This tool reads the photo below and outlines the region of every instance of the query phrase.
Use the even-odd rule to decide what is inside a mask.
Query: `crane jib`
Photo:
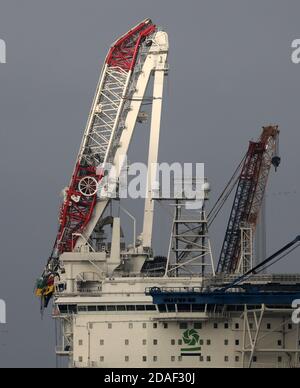
[[[86,178],[93,179],[99,184],[103,176],[98,173],[98,166],[105,161],[105,159],[109,153],[109,147],[113,134],[113,130],[107,130],[111,128],[117,129],[124,104],[123,96],[127,93],[129,82],[130,73],[135,65],[141,44],[146,37],[151,35],[156,31],[156,27],[150,20],[146,20],[130,31],[116,42],[110,50],[106,60],[106,67],[102,79],[96,100],[97,105],[93,109],[93,117],[85,135],[87,139],[76,165],[74,171],[70,184],[65,193],[65,200],[61,207],[59,218],[59,229],[57,239],[57,250],[59,254],[66,252],[71,252],[74,248],[79,235],[85,229],[91,218],[97,201],[97,192],[91,192],[91,195],[84,195],[79,186],[82,181]],[[109,115],[105,112],[105,108],[109,109]],[[97,131],[93,129],[97,127]]]
[[[250,142],[247,154],[243,164],[237,188],[233,206],[231,212],[220,256],[217,272],[222,273],[236,273],[241,259],[241,228],[243,224],[248,224],[253,231],[256,227],[265,192],[270,171],[272,164],[277,169],[280,163],[280,158],[278,155],[278,143],[279,131],[277,126],[264,127],[260,139],[256,142]]]

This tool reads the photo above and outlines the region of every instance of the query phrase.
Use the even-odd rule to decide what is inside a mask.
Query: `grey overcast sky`
[[[0,367],[55,367],[54,346],[54,326],[48,314],[40,321],[38,301],[33,297],[33,285],[45,262],[55,236],[60,191],[68,182],[102,64],[110,44],[120,35],[148,16],[168,31],[170,39],[170,72],[165,96],[160,155],[160,161],[205,162],[207,175],[212,185],[212,202],[224,186],[247,147],[248,140],[257,138],[263,125],[274,123],[280,125],[282,166],[277,174],[272,173],[268,201],[268,249],[270,253],[292,239],[299,231],[299,133],[300,66],[291,63],[291,42],[300,36],[300,0],[139,0],[0,0],[0,38],[7,42],[7,64],[0,64],[0,176],[1,180],[0,201],[0,239],[1,243],[0,298],[6,299],[8,311],[8,326],[0,326]],[[218,255],[228,214],[225,212],[212,231],[214,254]],[[143,154],[145,129],[139,126],[136,140],[131,150],[132,158],[138,160]],[[299,252],[275,269],[286,272],[300,272]],[[156,242],[168,238],[167,234],[156,234]]]

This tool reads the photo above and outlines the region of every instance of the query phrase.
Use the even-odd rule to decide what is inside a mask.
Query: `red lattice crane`
[[[248,151],[246,155],[240,176],[234,201],[218,265],[217,272],[230,274],[237,271],[240,259],[241,251],[241,227],[243,223],[249,224],[254,232],[256,227],[265,192],[270,171],[272,164],[277,169],[280,163],[280,158],[278,155],[278,148],[279,130],[277,126],[264,127],[260,139],[256,142],[250,142]]]

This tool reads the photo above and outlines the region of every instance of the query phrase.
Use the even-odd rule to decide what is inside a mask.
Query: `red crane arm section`
[[[109,66],[119,67],[126,71],[132,70],[135,65],[136,60],[140,44],[143,39],[149,36],[155,32],[156,26],[152,24],[151,20],[146,20],[131,30],[125,35],[118,40],[111,48],[107,57],[106,62]]]

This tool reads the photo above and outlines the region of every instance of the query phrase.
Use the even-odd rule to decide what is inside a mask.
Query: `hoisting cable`
[[[233,282],[222,289],[222,291],[226,291],[238,285],[242,282],[248,279],[253,275],[260,273],[274,264],[278,262],[284,258],[293,251],[300,246],[300,235],[298,235],[294,240],[286,245],[278,251],[268,258],[247,272],[243,275],[238,278]],[[280,255],[282,256],[279,257],[276,262],[272,261]],[[267,268],[265,264],[270,264]],[[287,251],[289,252],[283,254],[282,253]]]
[[[239,164],[235,171],[233,175],[230,179],[225,188],[219,197],[217,201],[211,210],[208,215],[208,227],[210,227],[219,214],[225,204],[227,200],[230,196],[234,189],[237,184],[240,177],[240,171],[243,165],[246,158],[246,154]]]
[[[287,256],[289,255],[297,249],[300,245],[300,243],[291,249],[286,253],[280,257],[275,261],[272,263],[271,263],[265,267],[264,267],[260,270],[255,272],[255,274],[259,274],[265,271],[282,260]],[[250,276],[246,279],[244,280],[248,280],[253,275],[248,275]]]

